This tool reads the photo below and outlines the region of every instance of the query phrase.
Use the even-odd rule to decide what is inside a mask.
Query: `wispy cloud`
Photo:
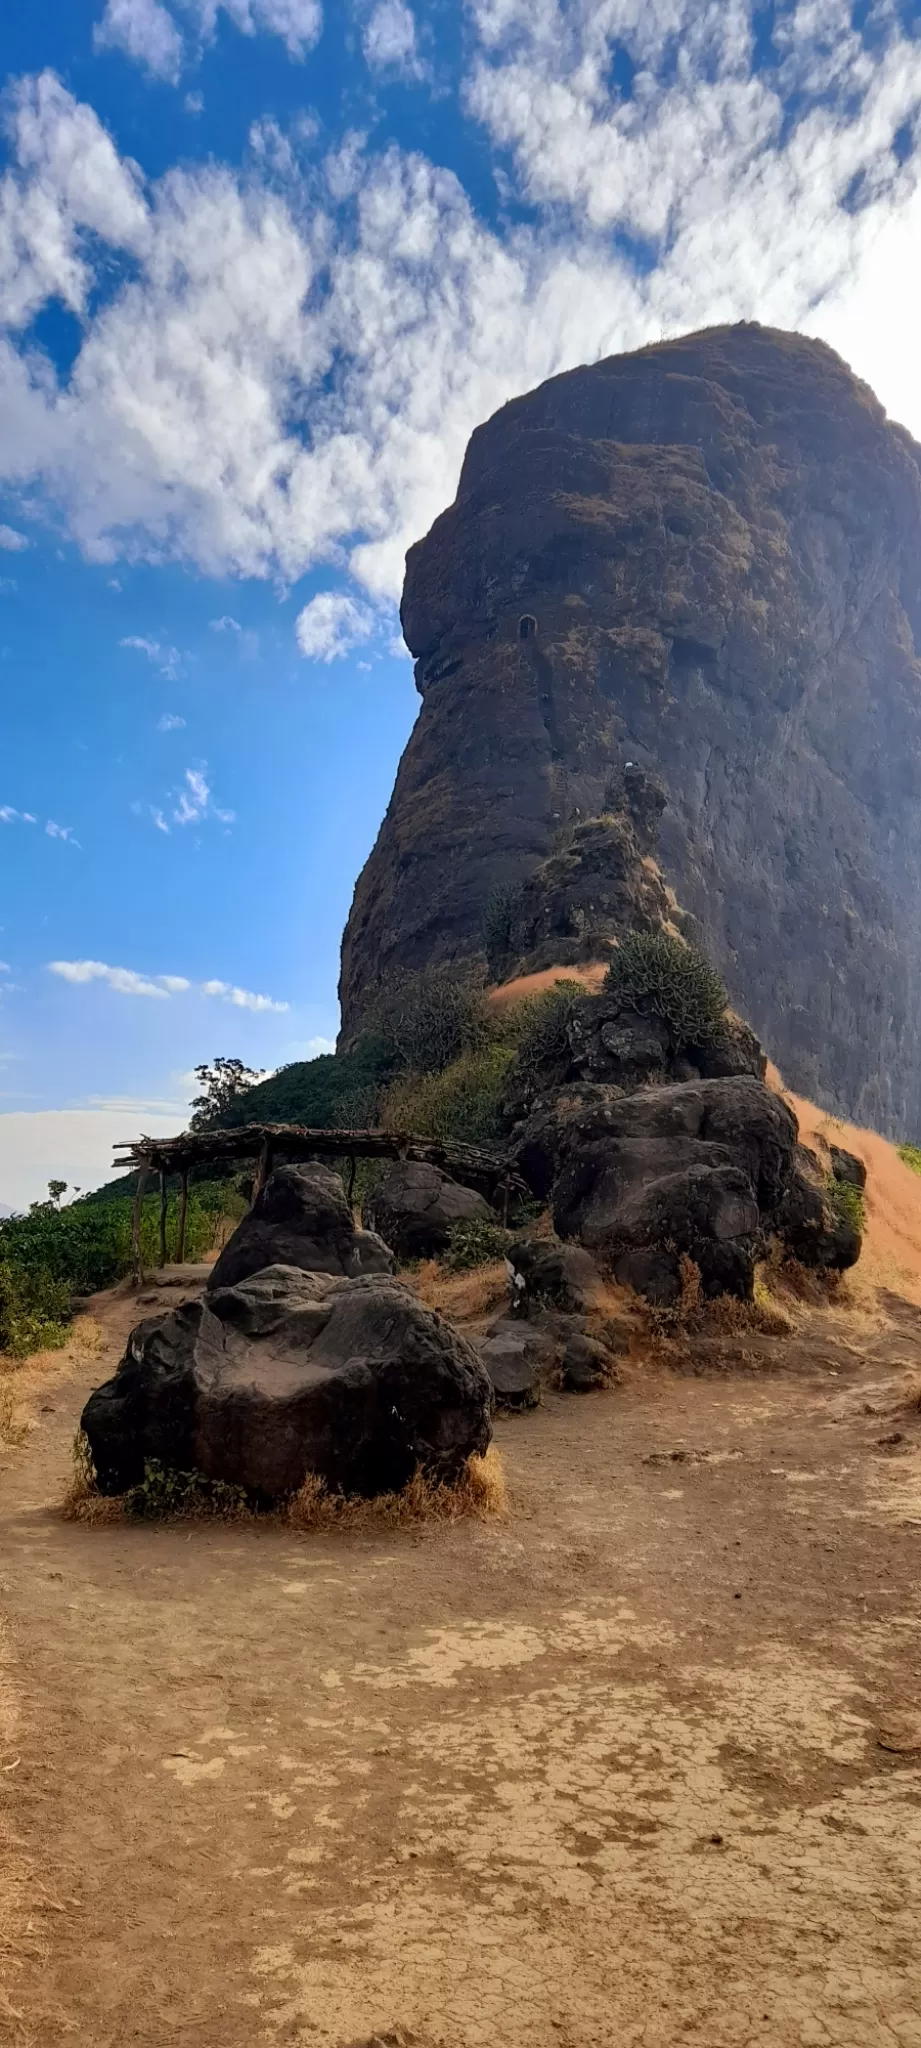
[[[250,629],[245,628],[231,615],[226,614],[210,621],[210,629],[215,632],[232,636],[236,641],[240,655],[252,659],[259,652],[259,638],[257,633]]]
[[[141,652],[161,674],[174,682],[178,676],[180,657],[179,650],[143,636],[132,635],[121,638],[119,645],[123,648]]]
[[[23,823],[33,825],[37,823],[36,815],[15,809],[17,808],[7,805],[1,805],[0,810],[0,823],[6,824]]]
[[[296,621],[295,632],[300,651],[305,658],[326,663],[345,656],[354,647],[369,638],[375,630],[375,614],[365,605],[357,602],[345,593],[328,591],[317,594],[300,613]]]
[[[213,804],[211,787],[207,779],[207,763],[198,768],[190,768],[185,771],[184,786],[176,793],[177,801],[172,813],[173,820],[177,825],[182,826],[212,817],[226,824],[235,822],[235,813]]]
[[[162,984],[163,978],[150,979],[130,969],[92,960],[59,960],[48,963],[50,972],[70,983],[81,985],[100,980],[118,994],[167,1000],[170,991]]]
[[[405,0],[377,0],[364,31],[363,48],[366,61],[372,70],[395,75],[407,81],[422,81],[429,73],[419,54],[415,17]]]
[[[72,985],[84,985],[101,981],[116,994],[165,1000],[181,995],[196,993],[207,998],[224,1000],[234,1007],[257,1013],[285,1013],[290,1007],[287,1002],[217,979],[196,983],[184,976],[165,973],[149,974],[91,959],[78,960],[56,960],[48,963],[48,971]]]
[[[0,524],[0,549],[15,552],[23,551],[28,548],[30,544],[28,538],[22,533],[6,524]]]
[[[186,722],[185,718],[174,713],[163,713],[158,721],[156,729],[164,733],[185,728]]]
[[[80,843],[70,826],[64,826],[50,819],[46,822],[45,831],[50,838],[66,842],[79,849]]]

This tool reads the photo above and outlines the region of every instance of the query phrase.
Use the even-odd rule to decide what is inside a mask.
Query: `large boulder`
[[[436,1256],[447,1248],[451,1228],[458,1223],[479,1220],[498,1221],[495,1213],[483,1196],[455,1181],[433,1165],[408,1161],[392,1164],[368,1196],[363,1207],[363,1220],[402,1261]]]
[[[840,1267],[852,1264],[859,1252],[859,1234],[836,1224],[817,1171],[813,1174],[799,1145],[796,1120],[786,1104],[750,1075],[642,1089],[629,1096],[604,1099],[573,1110],[557,1123],[553,1221],[559,1234],[605,1256],[617,1278],[661,1305],[676,1301],[681,1290],[681,1257],[690,1257],[699,1268],[704,1295],[751,1295],[755,1261],[773,1230],[797,1256],[817,1266]]]
[[[278,1264],[297,1267],[304,1271],[351,1278],[366,1274],[392,1274],[394,1261],[385,1244],[370,1232],[356,1230],[340,1176],[322,1165],[282,1165],[270,1175],[253,1206],[232,1235],[211,1273],[211,1289],[234,1285],[269,1266]]]
[[[143,1479],[146,1461],[239,1486],[258,1501],[270,1502],[293,1493],[311,1473],[343,1492],[370,1495],[402,1487],[419,1467],[435,1480],[456,1480],[469,1454],[484,1452],[490,1438],[491,1386],[475,1350],[449,1324],[391,1277],[366,1277],[353,1281],[277,1264],[235,1285],[136,1326],[115,1376],[92,1394],[81,1416],[102,1493],[119,1494]]]

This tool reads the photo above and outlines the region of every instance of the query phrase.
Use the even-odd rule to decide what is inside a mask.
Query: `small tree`
[[[68,1184],[64,1181],[59,1179],[51,1179],[48,1184],[48,1191],[49,1201],[57,1208],[60,1204],[61,1199],[67,1191]]]
[[[216,1057],[211,1064],[201,1064],[194,1070],[202,1092],[193,1099],[190,1129],[199,1131],[212,1128],[219,1123],[229,1107],[240,1094],[250,1089],[263,1078],[265,1070],[252,1070],[239,1058]]]

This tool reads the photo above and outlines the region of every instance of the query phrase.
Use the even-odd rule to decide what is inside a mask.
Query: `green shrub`
[[[382,1101],[381,1122],[385,1129],[411,1131],[426,1138],[452,1139],[473,1144],[494,1142],[502,1132],[501,1105],[507,1075],[515,1056],[513,1048],[494,1043],[464,1054],[439,1074],[407,1075],[390,1084]]]
[[[113,1284],[130,1271],[133,1199],[125,1194],[102,1201],[84,1198],[60,1210],[54,1201],[34,1205],[27,1215],[0,1220],[0,1350],[19,1357],[63,1342],[73,1297],[90,1294]],[[232,1183],[221,1181],[190,1187],[186,1223],[186,1257],[194,1262],[212,1247],[220,1218],[244,1214],[246,1204]],[[159,1261],[160,1192],[153,1192],[143,1200],[141,1215],[142,1260],[149,1268]],[[167,1212],[167,1251],[173,1256],[178,1238],[179,1183],[170,1195]]]
[[[444,1255],[444,1264],[452,1271],[458,1272],[475,1268],[507,1256],[512,1237],[510,1232],[487,1218],[476,1218],[454,1224],[450,1229],[448,1247]]]
[[[504,1034],[515,1045],[519,1068],[529,1075],[570,1054],[567,1032],[579,1000],[585,997],[585,988],[576,980],[562,980],[539,994],[509,1007],[504,1014]]]
[[[921,1175],[921,1147],[906,1143],[898,1147],[899,1157],[915,1172]]]
[[[245,1489],[222,1480],[210,1479],[197,1471],[187,1472],[165,1467],[159,1460],[147,1460],[145,1464],[143,1480],[124,1495],[124,1513],[135,1518],[156,1520],[174,1517],[209,1515],[235,1518],[249,1511]]]
[[[832,1174],[827,1177],[825,1192],[828,1205],[837,1224],[849,1226],[859,1234],[863,1233],[865,1222],[865,1200],[863,1191],[853,1184],[839,1179]]]
[[[70,1290],[65,1281],[54,1279],[46,1267],[40,1265],[31,1271],[0,1261],[0,1351],[20,1359],[40,1350],[58,1348],[66,1341],[66,1322],[70,1308]]]
[[[627,933],[612,956],[605,983],[606,991],[620,1000],[625,1007],[647,1006],[667,1022],[679,1043],[703,1046],[714,1037],[723,1019],[728,998],[721,981],[701,952],[666,933]]]
[[[448,966],[396,978],[381,994],[368,1020],[363,1042],[376,1046],[378,1062],[393,1074],[408,1072],[418,1075],[439,1074],[465,1054],[481,1050],[491,1039],[495,1028],[483,990]]]

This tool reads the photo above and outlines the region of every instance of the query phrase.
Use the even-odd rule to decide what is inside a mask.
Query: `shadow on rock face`
[[[278,1265],[136,1327],[115,1376],[89,1398],[82,1417],[102,1493],[116,1495],[141,1482],[147,1460],[241,1487],[257,1500],[269,1503],[295,1492],[310,1472],[343,1492],[369,1496],[402,1488],[419,1468],[435,1481],[454,1481],[471,1454],[484,1452],[490,1440],[491,1387],[486,1373],[471,1345],[438,1314],[424,1307],[409,1290],[388,1276],[346,1279]]]

